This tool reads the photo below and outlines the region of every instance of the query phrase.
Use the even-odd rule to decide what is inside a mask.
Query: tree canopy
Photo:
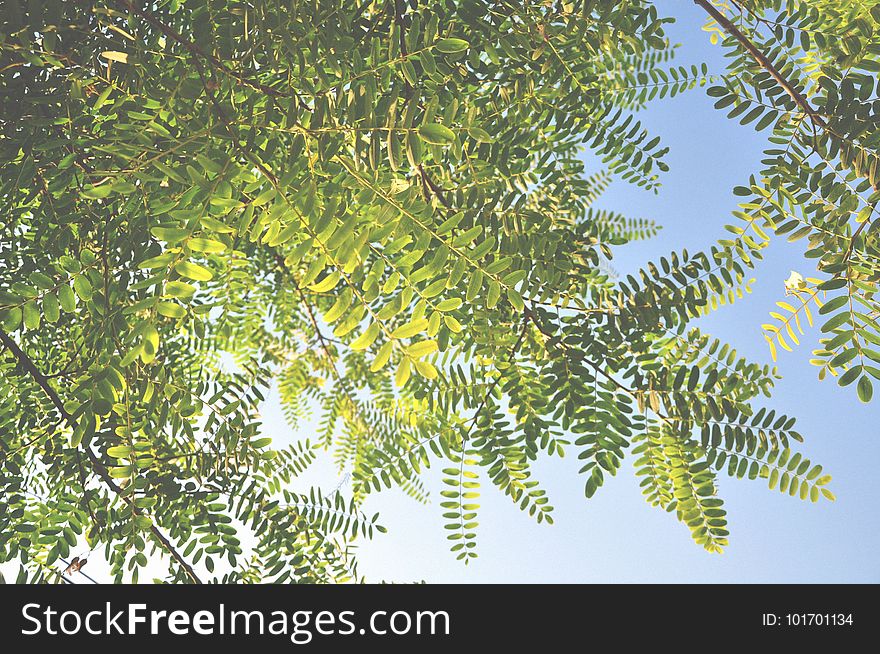
[[[336,581],[359,578],[351,543],[382,530],[379,517],[361,513],[365,496],[394,485],[425,501],[424,468],[439,465],[445,482],[437,500],[453,555],[465,562],[476,556],[480,494],[493,486],[539,522],[553,522],[553,507],[531,465],[565,453],[578,457],[587,499],[630,458],[646,499],[686,525],[695,541],[711,553],[724,549],[729,536],[717,476],[762,480],[772,489],[813,502],[834,498],[821,465],[807,458],[794,418],[772,408],[775,367],[750,361],[698,328],[696,319],[743,296],[772,238],[804,239],[816,276],[794,275],[764,331],[773,356],[800,343],[804,322],[822,324],[812,363],[867,402],[880,375],[877,239],[880,10],[858,0],[695,0],[706,13],[706,30],[728,57],[726,71],[676,64],[661,5],[645,1],[325,0],[7,0],[0,35],[0,223],[0,561],[20,561],[25,579],[57,581],[72,552],[85,548],[110,562],[116,580],[134,580],[151,558],[167,563],[166,582]],[[658,225],[593,206],[612,177],[660,193],[668,149],[635,116],[651,101],[704,88],[729,118],[768,134],[762,168],[734,190],[741,200],[727,234],[701,252],[676,251],[644,265],[639,274],[618,278],[608,264],[618,246],[654,235]],[[274,384],[292,430],[314,412],[321,431],[286,447],[275,444],[260,419],[260,406]],[[326,449],[351,485],[330,493],[299,485],[297,475]],[[581,156],[584,149],[601,157],[605,170],[589,175]]]

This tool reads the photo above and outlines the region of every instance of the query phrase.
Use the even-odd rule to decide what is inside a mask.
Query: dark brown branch
[[[797,88],[784,77],[772,63],[733,23],[706,0],[694,0],[695,4],[701,7],[748,51],[760,66],[766,70],[788,94],[810,119],[817,126],[831,133],[838,138],[842,138],[833,132],[823,117],[819,115],[809,102]],[[854,246],[855,240],[869,221],[865,221],[856,231],[851,239],[844,258],[848,260]],[[753,11],[747,10],[759,20],[761,20]],[[862,174],[866,177],[870,180],[870,175]]]
[[[707,0],[694,0],[695,4],[702,8],[729,34],[735,38],[755,60],[760,66],[766,70],[815,124],[822,128],[827,128],[827,124],[798,89],[784,77],[769,59],[725,16]]]
[[[32,360],[6,332],[0,329],[0,343],[13,354],[19,365],[43,390],[63,419],[72,429],[77,430],[79,426],[71,414],[65,409],[64,404],[45,376],[41,373]],[[108,470],[88,446],[83,449],[94,471],[103,482],[130,507],[133,514],[138,516],[139,512],[133,502],[116,483],[110,475]],[[155,524],[151,524],[150,530],[163,547],[181,566],[189,577],[196,583],[202,583],[193,569]]]
[[[429,190],[440,202],[446,209],[452,209],[452,206],[445,196],[445,192],[431,177],[420,163],[418,166],[418,171],[424,188]]]
[[[245,75],[227,66],[224,62],[203,50],[147,10],[139,7],[130,0],[117,0],[117,4],[126,9],[131,13],[143,19],[169,38],[185,48],[194,56],[205,60],[215,69],[249,87],[275,98],[282,97],[292,97],[302,104],[301,98],[296,93],[285,93],[252,79]]]

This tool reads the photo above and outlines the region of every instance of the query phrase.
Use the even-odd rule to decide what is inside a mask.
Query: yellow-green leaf
[[[370,367],[370,372],[377,372],[387,365],[390,359],[392,353],[393,345],[393,341],[388,341],[380,348]]]
[[[417,360],[413,363],[419,375],[429,380],[435,380],[438,376],[438,372],[435,366],[427,361]]]
[[[453,54],[467,50],[469,46],[468,42],[459,38],[443,38],[436,42],[435,46],[438,51],[445,54]]]
[[[417,359],[428,355],[438,350],[438,343],[434,340],[424,340],[412,344],[407,347],[406,350],[409,355]]]
[[[189,299],[196,293],[196,287],[186,282],[175,280],[166,283],[165,290],[166,295],[177,298],[184,299]]]
[[[119,62],[124,63],[128,63],[128,53],[121,52],[117,51],[103,51],[100,56],[111,61]]]
[[[379,335],[380,331],[379,324],[373,321],[361,335],[350,344],[350,348],[357,351],[364,350],[370,347]]]
[[[206,238],[196,237],[187,241],[187,246],[194,251],[212,253],[223,252],[226,248],[225,244],[216,240]]]
[[[350,288],[346,288],[340,295],[330,309],[326,313],[324,317],[325,321],[329,324],[331,324],[338,320],[350,306],[352,299],[352,291]]]
[[[403,387],[409,379],[411,375],[411,360],[405,357],[401,359],[395,374],[395,384],[399,387]]]
[[[391,333],[392,338],[401,339],[412,337],[420,333],[426,329],[428,325],[428,320],[421,317],[420,319],[414,320],[399,327]]]
[[[341,277],[341,273],[338,271],[334,271],[330,273],[320,281],[309,286],[310,289],[316,292],[321,293],[327,292],[335,287]]]
[[[156,308],[159,314],[171,318],[178,319],[184,317],[186,314],[186,310],[181,306],[173,302],[161,301],[156,303]]]
[[[210,281],[213,277],[213,273],[206,267],[187,261],[181,261],[176,264],[174,268],[176,272],[182,276],[195,281]]]

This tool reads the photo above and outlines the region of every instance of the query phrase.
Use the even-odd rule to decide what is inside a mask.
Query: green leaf
[[[393,348],[393,341],[388,341],[378,351],[370,367],[370,372],[377,372],[386,366],[390,359]]]
[[[431,144],[438,145],[447,145],[455,140],[455,133],[447,127],[443,125],[435,123],[427,123],[419,127],[418,132],[419,136],[425,141]]]
[[[469,127],[467,131],[468,135],[472,138],[479,142],[489,143],[493,141],[491,135],[483,129],[478,127]]]
[[[378,323],[372,322],[364,331],[360,336],[350,343],[349,347],[356,351],[365,350],[371,346],[378,336],[380,332],[380,328]]]
[[[92,299],[92,286],[86,275],[77,275],[74,279],[73,287],[76,294],[80,299],[87,302]]]
[[[849,321],[850,317],[848,312],[843,312],[829,319],[821,328],[822,332],[826,333],[838,328]]]
[[[174,260],[175,256],[173,252],[166,252],[143,261],[138,264],[138,269],[150,269],[165,268]]]
[[[517,312],[522,312],[525,307],[524,302],[520,294],[512,288],[507,288],[507,295],[508,299],[513,307]]]
[[[143,343],[139,342],[128,350],[119,363],[123,367],[127,367],[133,363],[142,354],[144,347]]]
[[[120,459],[128,458],[132,452],[132,447],[125,445],[121,445],[108,448],[107,455],[113,458]]]
[[[442,312],[446,312],[453,311],[461,307],[463,303],[460,298],[448,298],[443,300],[436,305],[436,310]]]
[[[67,313],[75,312],[76,304],[76,296],[72,288],[66,284],[61,286],[60,286],[57,292],[59,304],[62,310]]]
[[[165,289],[166,295],[181,299],[190,299],[196,292],[196,287],[188,283],[177,280],[166,282]]]
[[[111,184],[105,183],[98,186],[86,186],[81,192],[82,196],[89,199],[102,199],[108,197],[112,191]]]
[[[500,284],[495,280],[490,280],[489,282],[487,295],[486,299],[487,307],[491,309],[491,308],[495,307],[500,298],[501,290]]]
[[[31,300],[24,304],[22,308],[23,312],[23,322],[26,329],[31,330],[35,330],[39,328],[41,320],[41,315],[35,301]]]
[[[7,331],[14,331],[18,329],[22,322],[23,313],[21,307],[13,307],[5,311],[0,311],[0,317],[2,317],[2,322],[3,328]]]
[[[58,298],[52,293],[48,293],[43,298],[42,305],[44,316],[48,323],[56,323],[60,318],[60,308]]]
[[[436,49],[442,53],[447,54],[452,54],[464,51],[469,48],[468,42],[459,38],[444,38],[437,41],[435,45]]]
[[[412,369],[411,364],[411,359],[407,358],[403,358],[398,365],[395,375],[395,383],[397,387],[403,387],[410,378]]]
[[[868,403],[872,400],[873,390],[872,383],[869,377],[864,374],[859,380],[857,387],[857,394],[860,400],[864,403]]]
[[[143,363],[148,364],[154,360],[159,348],[159,335],[158,330],[154,326],[150,324],[143,329],[140,356]]]
[[[320,281],[309,286],[310,289],[318,293],[324,293],[329,291],[335,287],[341,277],[341,273],[338,271],[333,271]]]
[[[190,234],[189,230],[180,228],[160,227],[157,226],[150,229],[151,234],[158,239],[171,244],[177,243],[185,238]]]
[[[437,370],[434,365],[427,361],[421,360],[414,360],[413,364],[418,374],[426,379],[431,380],[437,379],[439,375]]]
[[[351,304],[353,297],[351,288],[347,287],[339,296],[332,307],[325,313],[324,318],[328,324],[332,324],[342,317]]]
[[[222,242],[206,238],[192,238],[187,241],[187,245],[191,250],[200,252],[213,253],[223,252],[227,247]]]
[[[838,380],[838,384],[841,386],[847,386],[856,380],[861,371],[860,367],[852,367],[843,373]]]
[[[117,479],[121,479],[128,478],[134,475],[137,469],[133,466],[129,465],[127,466],[111,467],[109,470],[110,477]]]
[[[463,327],[459,321],[454,317],[446,314],[443,318],[444,323],[451,332],[456,333],[460,333],[463,329]]]

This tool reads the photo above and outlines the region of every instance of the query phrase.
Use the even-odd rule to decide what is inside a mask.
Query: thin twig
[[[0,329],[0,341],[14,356],[23,370],[28,373],[46,394],[62,417],[72,429],[77,430],[79,426],[74,418],[66,409],[62,400],[50,384],[47,378],[41,373],[32,360],[6,332]],[[90,447],[84,447],[83,449],[94,471],[103,482],[130,507],[134,515],[140,514],[133,502],[116,483],[110,475],[105,465],[99,460]],[[163,533],[155,525],[151,523],[150,530],[163,547],[181,566],[194,583],[202,583],[193,569]]]
[[[223,61],[204,51],[191,41],[160,20],[153,14],[147,10],[139,7],[133,2],[129,0],[117,0],[117,4],[123,7],[133,14],[145,20],[169,38],[181,45],[193,55],[206,61],[215,69],[258,91],[275,98],[282,97],[294,97],[302,104],[302,100],[294,93],[285,93],[254,80],[243,74],[228,67]]]

